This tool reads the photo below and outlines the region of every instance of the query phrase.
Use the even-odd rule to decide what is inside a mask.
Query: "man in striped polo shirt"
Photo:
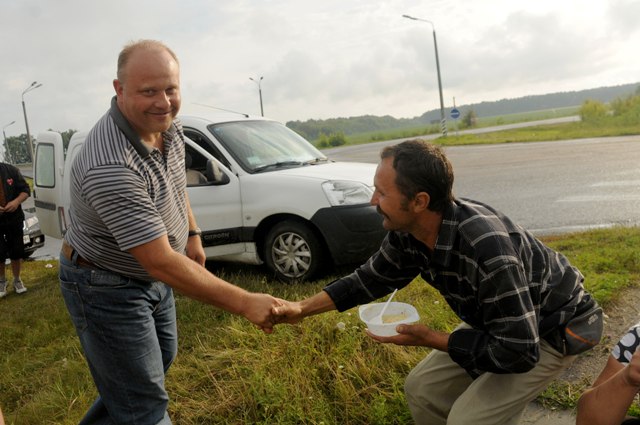
[[[419,139],[384,148],[374,180],[375,190],[371,202],[383,217],[383,225],[389,232],[378,252],[352,274],[332,282],[319,293],[303,301],[274,309],[280,321],[294,323],[307,316],[335,309],[341,311],[370,302],[408,284],[418,276],[438,290],[462,322],[453,332],[440,332],[422,324],[397,326],[398,336],[388,337],[370,336],[381,342],[432,348],[430,354],[409,373],[404,390],[415,423],[434,425],[442,424],[505,425],[517,424],[527,404],[575,360],[564,344],[564,327],[574,316],[593,311],[594,344],[599,341],[601,330],[601,312],[593,299],[584,289],[582,275],[565,257],[545,246],[528,232],[491,207],[471,200],[454,198],[452,191],[454,177],[452,166],[440,149]]]
[[[64,237],[59,273],[62,293],[82,346],[99,395],[81,423],[154,424],[171,424],[167,411],[168,396],[165,390],[164,377],[177,352],[176,315],[172,288],[190,297],[245,317],[269,333],[272,329],[271,309],[281,302],[269,295],[250,293],[215,276],[204,268],[205,256],[186,192],[184,136],[180,122],[176,118],[181,103],[178,59],[169,48],[157,41],[143,40],[126,46],[118,57],[117,78],[113,83],[116,93],[110,108],[89,133],[82,149],[75,159],[71,173],[70,226]]]

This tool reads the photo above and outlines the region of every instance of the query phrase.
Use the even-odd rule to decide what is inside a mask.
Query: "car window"
[[[204,149],[217,159],[224,165],[228,168],[230,168],[230,163],[225,157],[207,137],[200,132],[194,129],[188,128],[184,128],[184,135],[196,143],[196,144]]]
[[[202,185],[209,183],[206,176],[206,158],[194,149],[188,145],[185,145],[185,163],[187,182],[187,186]]]
[[[304,166],[307,162],[319,159],[325,159],[325,156],[310,143],[296,133],[280,123],[269,121],[241,121],[212,125],[208,128],[213,134],[224,146],[241,166],[248,172],[254,172],[271,170],[270,166],[284,166],[289,167]]]
[[[35,172],[36,184],[41,187],[51,188],[55,186],[55,165],[54,146],[50,144],[42,144],[38,146],[36,153],[38,158],[36,162],[36,168]]]

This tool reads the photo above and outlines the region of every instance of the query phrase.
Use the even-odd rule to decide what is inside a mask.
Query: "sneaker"
[[[2,280],[1,282],[0,280],[0,298],[2,298],[6,296],[7,294],[6,290],[7,288],[7,284],[6,280]]]
[[[27,289],[24,285],[22,281],[19,279],[14,281],[13,283],[15,291],[17,294],[21,294],[27,291]]]

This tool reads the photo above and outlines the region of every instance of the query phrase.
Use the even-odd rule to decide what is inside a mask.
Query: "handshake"
[[[306,317],[336,309],[334,302],[325,291],[321,291],[315,295],[298,302],[289,301],[273,297],[267,294],[247,293],[248,300],[244,304],[245,308],[240,314],[255,324],[266,333],[272,333],[275,325],[283,323],[294,324],[299,322]],[[412,324],[419,318],[411,317],[399,322],[396,331],[386,335],[376,334],[367,329],[367,334],[378,342],[409,346],[427,346],[445,351],[448,339],[448,333],[439,332],[421,324]]]
[[[330,310],[335,308],[333,303],[326,293],[322,292],[306,300],[298,302],[289,301],[271,296],[267,294],[251,293],[247,293],[245,302],[243,303],[244,309],[239,313],[260,328],[266,333],[271,333],[276,324],[285,323],[293,324],[299,322],[308,315]],[[327,308],[313,312],[305,312],[305,306],[312,304],[317,305],[323,302],[323,298]]]

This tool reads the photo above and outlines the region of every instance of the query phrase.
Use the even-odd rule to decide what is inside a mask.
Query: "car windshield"
[[[270,171],[282,168],[298,167],[312,165],[322,162],[326,162],[327,158],[309,142],[282,124],[272,121],[242,121],[211,125],[209,129],[245,170],[251,173]]]

